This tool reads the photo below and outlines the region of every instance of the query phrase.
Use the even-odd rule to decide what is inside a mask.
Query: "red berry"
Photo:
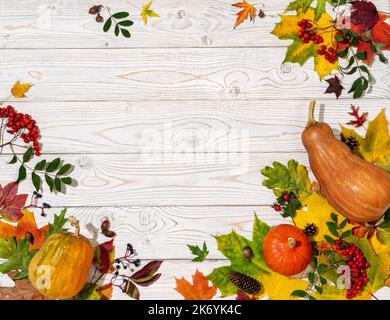
[[[281,206],[278,204],[274,204],[273,206],[274,210],[279,212],[280,210],[281,212]]]
[[[290,195],[288,194],[283,194],[283,196],[282,197],[285,202],[288,202],[290,199]]]

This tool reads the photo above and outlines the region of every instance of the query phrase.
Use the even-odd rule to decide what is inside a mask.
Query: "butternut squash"
[[[341,214],[349,219],[360,223],[373,222],[379,220],[390,206],[390,174],[378,167],[353,154],[349,148],[335,137],[330,126],[325,123],[320,123],[314,120],[314,115],[315,101],[312,101],[309,110],[309,119],[306,128],[302,134],[302,142],[307,151],[311,168],[321,188],[321,192],[330,204]]]

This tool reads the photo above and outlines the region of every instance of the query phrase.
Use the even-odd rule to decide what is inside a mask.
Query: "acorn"
[[[242,252],[243,255],[246,259],[251,260],[253,257],[253,253],[252,249],[248,246],[244,247],[244,248]]]

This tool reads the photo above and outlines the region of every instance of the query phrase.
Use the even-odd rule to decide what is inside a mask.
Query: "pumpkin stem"
[[[309,105],[308,120],[306,126],[307,129],[318,122],[314,119],[314,113],[316,101],[314,100],[315,99],[311,100]]]
[[[294,238],[290,237],[288,239],[288,247],[292,249],[293,248],[294,248],[296,244],[296,240]]]
[[[74,217],[75,216],[70,216],[68,219],[68,220],[75,229],[74,233],[77,238],[80,234],[80,227],[79,220]]]

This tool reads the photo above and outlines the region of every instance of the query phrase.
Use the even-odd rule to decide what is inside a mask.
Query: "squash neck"
[[[288,240],[288,246],[291,250],[292,249],[296,246],[296,239],[295,239],[291,237],[289,237]]]
[[[314,99],[310,101],[308,113],[308,120],[306,126],[306,128],[308,128],[312,126],[317,123],[317,122],[314,117],[314,113],[316,102]]]

